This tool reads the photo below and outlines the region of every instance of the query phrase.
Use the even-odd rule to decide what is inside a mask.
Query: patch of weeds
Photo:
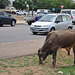
[[[7,59],[2,59],[3,61],[7,62]]]
[[[5,72],[5,70],[0,70],[0,74],[1,73]]]
[[[66,61],[66,65],[67,64],[71,65],[73,63],[73,59],[72,58],[68,58]]]
[[[62,67],[58,70],[61,71],[65,74],[63,75],[75,75],[75,66],[65,66],[63,67]]]
[[[9,74],[10,74],[12,73],[8,70],[0,70],[0,73],[7,72]]]
[[[32,63],[35,64],[37,63],[37,59],[38,58],[34,57]]]
[[[33,70],[30,70],[30,72],[22,74],[25,75],[33,75]]]
[[[11,74],[12,73],[8,70],[5,71],[9,73],[7,74]]]
[[[56,75],[50,71],[47,71],[45,75]]]
[[[19,58],[15,61],[22,62],[22,60],[23,59]]]
[[[15,68],[17,66],[11,65],[8,67]]]
[[[16,63],[14,64],[20,65],[20,63]]]
[[[14,61],[10,61],[12,62],[8,62],[8,64],[14,64]]]
[[[2,63],[0,63],[0,66],[2,66]]]
[[[56,60],[59,61],[62,59],[59,57],[58,56]]]
[[[8,66],[7,65],[3,65],[3,67],[7,68]]]

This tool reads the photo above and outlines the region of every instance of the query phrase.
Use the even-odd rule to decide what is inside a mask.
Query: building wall
[[[75,0],[72,0],[73,3],[75,3]]]
[[[8,0],[10,1],[10,5],[8,6],[12,6],[13,5],[13,1],[16,1],[14,0]]]

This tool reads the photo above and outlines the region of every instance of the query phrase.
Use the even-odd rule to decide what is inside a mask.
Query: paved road
[[[17,25],[14,27],[8,26],[0,27],[0,43],[8,43],[20,41],[30,40],[34,40],[44,38],[47,36],[45,35],[33,35],[29,28],[29,25]]]

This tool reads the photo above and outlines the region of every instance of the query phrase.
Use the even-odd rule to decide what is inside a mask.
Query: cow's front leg
[[[57,50],[54,50],[53,53],[53,63],[52,64],[54,68],[56,63],[56,58]]]

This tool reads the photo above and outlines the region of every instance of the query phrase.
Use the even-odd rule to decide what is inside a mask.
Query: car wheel
[[[17,15],[19,15],[18,12]]]
[[[11,22],[11,26],[15,26],[16,22],[15,24],[15,20],[12,20]]]
[[[72,29],[73,28],[69,26],[68,29]]]
[[[33,32],[33,34],[37,34],[37,32]]]
[[[0,27],[4,26],[2,25],[4,24],[0,24]]]
[[[28,25],[31,25],[31,22],[28,22]]]
[[[50,31],[51,33],[51,31],[55,31],[55,28],[51,28]]]
[[[26,13],[23,14],[26,15]]]

